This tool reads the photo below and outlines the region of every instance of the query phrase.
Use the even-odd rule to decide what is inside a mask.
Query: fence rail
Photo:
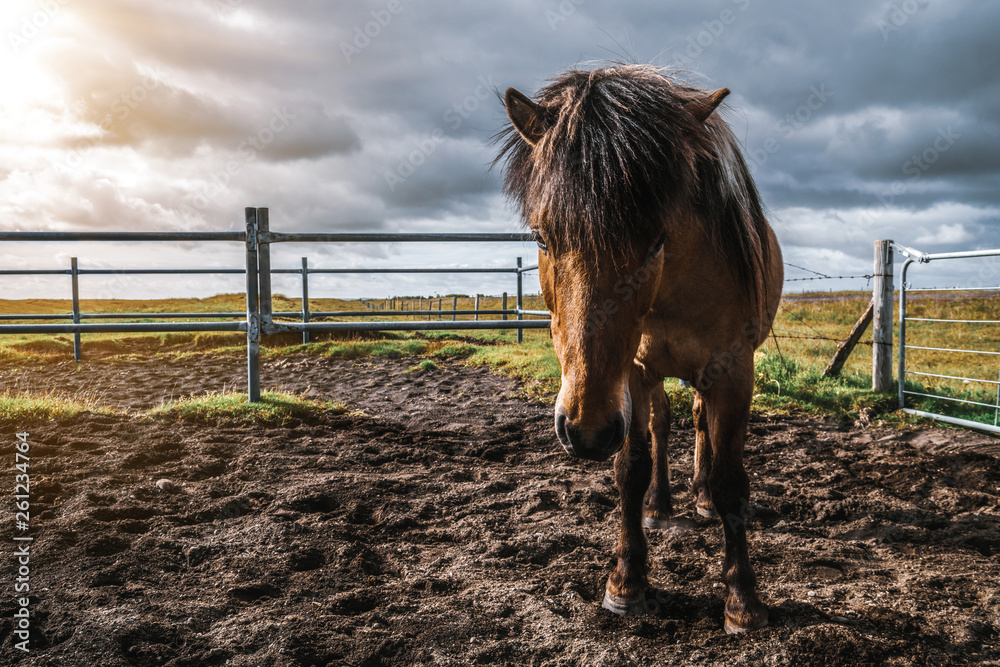
[[[926,264],[939,261],[1000,256],[1000,249],[928,254],[897,244],[896,249],[907,258],[901,272],[900,296],[898,376],[898,404],[900,409],[907,413],[965,427],[1000,434],[1000,368],[998,368],[998,380],[993,380],[907,369],[907,350],[917,350],[950,354],[970,354],[990,356],[1000,356],[1000,351],[941,347],[907,343],[908,323],[918,323],[946,325],[967,324],[999,324],[998,320],[988,319],[976,320],[972,319],[911,317],[907,315],[907,297],[914,292],[965,292],[998,291],[998,287],[911,288],[906,281],[912,264]],[[995,401],[991,404],[983,401],[912,390],[905,387],[907,375],[945,379],[968,384],[993,385],[998,387]],[[912,396],[990,409],[995,412],[992,424],[906,407],[906,396]]]
[[[250,402],[260,401],[260,340],[263,335],[301,331],[305,343],[311,332],[357,331],[470,330],[516,330],[518,343],[522,341],[524,329],[549,327],[549,319],[525,320],[525,316],[548,316],[548,312],[523,309],[523,274],[539,267],[523,265],[519,256],[514,267],[453,268],[445,267],[382,268],[360,267],[310,268],[304,256],[300,269],[270,268],[270,243],[418,243],[531,242],[534,237],[523,233],[400,234],[382,233],[282,233],[269,231],[268,209],[249,207],[245,210],[245,232],[0,232],[0,242],[171,242],[184,241],[243,242],[246,253],[245,268],[139,269],[81,269],[73,256],[70,269],[0,269],[0,275],[70,275],[72,291],[72,313],[63,314],[0,314],[0,321],[72,320],[64,324],[0,324],[0,334],[74,333],[74,357],[80,361],[82,349],[80,334],[102,332],[182,332],[235,331],[246,332],[248,393]],[[516,308],[507,309],[505,292],[502,309],[478,309],[467,310],[335,311],[309,311],[309,274],[380,274],[512,274],[516,276]],[[245,312],[175,313],[85,313],[80,311],[79,282],[80,275],[167,275],[172,274],[244,274],[246,283]],[[302,279],[302,308],[297,311],[272,311],[271,278],[273,274],[299,274]],[[441,316],[452,315],[451,321],[434,320],[316,321],[312,318],[349,318],[403,316]],[[85,319],[163,319],[197,319],[199,321],[84,323]],[[483,315],[502,315],[503,319],[478,319]],[[298,318],[300,322],[278,321],[274,318]],[[474,316],[475,320],[457,320],[458,315]],[[240,321],[205,321],[239,317]]]

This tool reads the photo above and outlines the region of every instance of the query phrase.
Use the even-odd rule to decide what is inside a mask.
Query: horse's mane
[[[669,234],[674,212],[701,220],[707,236],[755,304],[760,304],[767,289],[768,244],[767,224],[753,180],[729,126],[715,113],[701,123],[683,105],[704,98],[709,92],[671,80],[658,68],[646,65],[620,65],[604,69],[568,71],[553,79],[534,99],[545,110],[548,129],[543,139],[534,146],[524,141],[510,123],[494,139],[502,144],[494,164],[506,161],[505,193],[519,205],[525,224],[532,211],[545,211],[546,228],[565,249],[603,249],[654,244],[665,230]]]

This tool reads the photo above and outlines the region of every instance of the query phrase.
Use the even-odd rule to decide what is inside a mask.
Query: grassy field
[[[907,390],[992,404],[996,403],[997,385],[986,382],[974,382],[933,377],[937,375],[948,375],[997,382],[1000,371],[1000,357],[983,353],[913,350],[911,346],[1000,352],[1000,326],[983,322],[953,323],[909,321],[907,327]],[[826,338],[844,339],[868,302],[869,295],[865,293],[826,295],[806,295],[784,300],[775,327],[777,341],[772,339],[763,347],[764,363],[758,363],[758,378],[771,367],[778,348],[796,364],[798,378],[805,381],[804,391],[814,380],[820,393],[836,389],[838,383],[817,377],[836,349],[836,343]],[[1000,298],[959,292],[944,298],[926,293],[908,297],[907,318],[1000,321]],[[948,400],[908,397],[908,407],[994,424],[995,409],[962,405]],[[861,389],[870,385],[871,359],[871,334],[869,330],[845,366],[840,383]],[[894,307],[894,342],[898,343],[898,301]],[[872,406],[881,412],[878,400]],[[914,376],[913,371],[930,374]],[[893,353],[899,355],[897,343]]]
[[[871,335],[869,330],[837,378],[822,378],[823,369],[866,306],[869,293],[795,294],[784,299],[775,324],[774,334],[757,353],[755,407],[767,411],[831,414],[847,419],[905,421],[895,411],[896,397],[871,392]],[[552,396],[558,389],[560,373],[547,330],[527,330],[522,345],[514,344],[514,331],[428,332],[409,334],[316,335],[310,345],[299,344],[297,334],[265,339],[264,358],[294,353],[354,358],[373,355],[421,358],[424,369],[433,369],[435,359],[459,359],[471,364],[486,365],[527,380],[528,391],[537,396]],[[84,357],[179,355],[209,351],[221,354],[244,354],[242,333],[169,333],[161,334],[84,334]],[[909,344],[960,349],[1000,350],[998,325],[912,322],[907,330]],[[225,294],[203,299],[82,301],[83,313],[240,312],[244,307],[243,294]],[[998,378],[998,357],[966,353],[947,353],[912,350],[906,368],[939,375],[957,375],[994,381]],[[922,297],[909,301],[909,314],[914,317],[1000,321],[1000,299],[958,295],[947,299]],[[72,358],[73,335],[11,335],[0,338],[0,361],[12,363],[41,363]],[[384,319],[379,308],[450,310],[453,297],[404,297],[395,302],[328,299],[311,299],[310,311],[367,311],[372,319]],[[912,375],[906,379],[909,390],[993,403],[997,386]],[[913,407],[993,423],[994,410],[957,405],[946,400],[916,398]],[[67,300],[0,300],[0,314],[67,313],[71,307]],[[689,410],[692,393],[669,379],[665,385],[678,412]],[[301,306],[298,300],[275,295],[274,311],[295,311]],[[451,315],[388,316],[388,320],[451,319]],[[482,297],[481,309],[500,309],[500,297]],[[525,308],[544,310],[540,296],[525,298]],[[458,309],[473,309],[473,298],[459,297]],[[58,408],[39,404],[36,409],[52,411]],[[164,321],[138,316],[134,321]],[[507,307],[514,308],[512,296]]]

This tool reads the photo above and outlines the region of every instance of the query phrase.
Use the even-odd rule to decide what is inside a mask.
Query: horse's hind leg
[[[670,519],[673,513],[670,486],[670,475],[667,445],[670,433],[670,425],[671,415],[670,402],[663,388],[663,383],[661,379],[658,386],[654,387],[651,393],[649,425],[652,443],[652,480],[646,496],[643,520],[644,527],[656,529],[667,529],[674,526]]]
[[[695,500],[695,509],[699,515],[710,518],[718,516],[713,504],[708,482],[712,464],[713,452],[712,443],[708,426],[707,414],[704,400],[700,392],[694,391],[693,416],[696,433],[694,471],[692,482],[692,494]]]

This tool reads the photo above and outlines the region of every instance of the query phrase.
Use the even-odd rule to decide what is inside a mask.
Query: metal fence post
[[[898,382],[898,401],[900,410],[905,408],[905,395],[906,331],[906,279],[909,266],[913,263],[914,259],[908,259],[904,264],[901,273],[900,298],[899,325]]]
[[[302,320],[303,324],[309,323],[308,286],[308,272],[307,257],[301,257],[302,266],[301,270],[302,282]],[[310,343],[310,331],[302,331],[302,344]]]
[[[873,295],[874,303],[873,326],[873,347],[872,390],[882,392],[891,391],[892,379],[892,349],[893,327],[892,315],[893,305],[893,259],[892,240],[876,240],[874,246]]]
[[[259,297],[261,334],[268,333],[272,320],[272,301],[271,278],[270,245],[268,238],[269,230],[269,223],[268,208],[262,207],[257,209],[257,241],[259,288]]]
[[[517,256],[517,293],[516,297],[517,309],[517,320],[523,320],[523,294],[522,263],[522,258]],[[520,345],[523,341],[523,328],[519,327],[516,331],[516,342]]]
[[[456,321],[457,317],[458,300],[458,296],[453,296],[453,306],[452,308],[453,312],[452,317],[452,321]]]
[[[79,294],[78,279],[79,273],[77,257],[71,257],[72,308],[73,324],[80,324],[80,313]],[[74,358],[78,363],[82,358],[82,347],[81,334],[78,332],[74,332]]]
[[[246,282],[247,348],[248,401],[252,403],[259,402],[260,398],[260,318],[258,296],[258,258],[257,235],[258,231],[257,220],[258,209],[248,206],[245,210],[246,228]]]
[[[502,305],[503,315],[502,317],[505,322],[508,318],[507,310],[508,308],[508,296],[507,292],[503,292],[502,297]]]
[[[474,310],[475,310],[474,320],[477,321],[479,320],[479,316],[478,312],[480,308],[480,295],[477,293],[475,296]]]

